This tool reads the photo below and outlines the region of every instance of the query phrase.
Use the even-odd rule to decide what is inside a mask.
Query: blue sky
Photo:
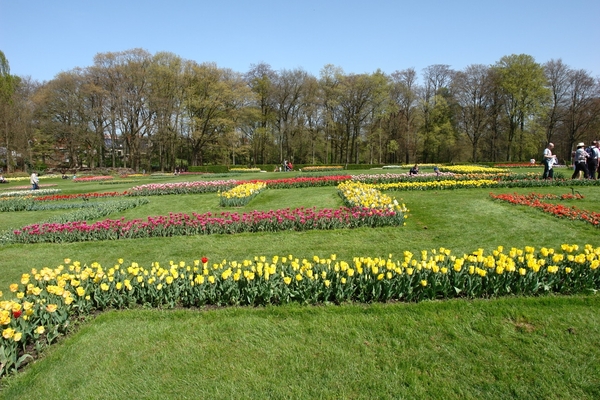
[[[506,55],[527,53],[540,63],[559,58],[572,68],[585,70],[600,78],[600,0],[508,0],[491,2],[486,0],[433,0],[428,2],[380,0],[280,0],[196,0],[147,1],[129,0],[29,0],[0,0],[0,48],[6,55],[13,75],[28,76],[37,81],[51,80],[59,72],[92,65],[95,54],[141,48],[153,53],[167,51],[196,62],[214,62],[220,67],[244,73],[250,69],[251,64],[266,63],[276,70],[301,68],[316,76],[326,64],[332,64],[348,73],[370,73],[379,69],[386,73],[413,67],[420,75],[424,68],[436,64],[446,64],[457,71],[471,64],[492,65]]]

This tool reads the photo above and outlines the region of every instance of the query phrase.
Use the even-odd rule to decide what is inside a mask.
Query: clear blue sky
[[[37,81],[51,80],[59,72],[92,65],[95,54],[141,48],[153,53],[167,51],[196,62],[214,62],[220,67],[244,73],[254,64],[265,62],[275,70],[302,68],[317,77],[325,64],[333,64],[347,73],[370,73],[380,69],[386,73],[413,67],[420,75],[423,68],[436,64],[446,64],[457,71],[471,64],[492,65],[506,55],[527,53],[540,63],[559,58],[572,68],[585,70],[600,78],[600,0],[434,0],[430,1],[354,0],[195,0],[117,0],[29,0],[0,0],[0,48],[6,55],[13,75],[28,76]]]

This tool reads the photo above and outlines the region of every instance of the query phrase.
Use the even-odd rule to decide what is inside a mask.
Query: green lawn
[[[513,298],[492,300],[306,307],[298,306],[196,310],[133,310],[109,312],[83,324],[77,332],[46,351],[45,356],[14,377],[4,379],[0,397],[8,399],[67,398],[482,398],[599,398],[600,380],[596,373],[599,356],[599,297],[577,297]],[[5,290],[30,268],[55,267],[66,257],[86,263],[114,264],[118,258],[145,264],[202,258],[238,260],[259,255],[293,255],[300,258],[337,254],[338,258],[350,259],[354,256],[377,256],[445,247],[457,254],[496,247],[558,247],[563,243],[600,245],[598,229],[584,222],[562,220],[533,209],[491,201],[489,192],[547,193],[562,194],[572,191],[568,188],[536,189],[463,189],[451,191],[387,192],[406,204],[410,211],[405,227],[392,228],[179,237],[100,242],[0,246],[0,290]],[[267,190],[237,212],[302,207],[339,207],[342,203],[333,186],[324,188]],[[149,197],[150,204],[123,213],[124,218],[142,218],[174,212],[221,212],[216,194]],[[173,176],[160,179],[136,178],[137,183],[110,185],[53,180],[66,193],[125,190],[136,184],[174,180]],[[34,223],[58,212],[0,213],[0,230]],[[578,187],[586,199],[565,203],[600,213],[600,188]],[[266,173],[234,176],[238,179],[277,178],[293,174]]]

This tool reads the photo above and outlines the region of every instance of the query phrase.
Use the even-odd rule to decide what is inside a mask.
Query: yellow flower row
[[[470,187],[468,188],[488,187],[498,185],[497,181],[486,179],[481,179],[477,180],[464,180],[466,181],[452,180],[426,181],[420,182],[404,182],[382,183],[373,185],[374,188],[383,190],[404,189],[428,189],[435,188],[444,189],[463,188]]]
[[[119,290],[132,290],[134,284],[151,285],[158,284],[169,285],[179,279],[186,279],[197,284],[212,283],[217,279],[229,279],[238,280],[243,277],[250,281],[259,276],[267,280],[273,275],[290,276],[298,280],[298,276],[313,279],[324,278],[341,272],[350,277],[356,274],[372,273],[376,275],[383,271],[409,275],[423,269],[447,274],[449,265],[457,273],[466,267],[471,274],[478,268],[483,271],[491,270],[499,274],[505,272],[519,272],[520,268],[537,272],[565,261],[577,264],[589,264],[591,271],[600,267],[600,247],[585,245],[583,252],[577,253],[579,245],[561,245],[562,253],[550,248],[541,248],[537,257],[535,248],[529,246],[524,249],[511,248],[506,254],[501,245],[486,256],[483,249],[458,256],[452,254],[450,250],[444,248],[421,251],[419,258],[407,250],[396,260],[391,253],[387,257],[355,257],[350,261],[338,260],[335,254],[327,258],[315,256],[310,260],[305,258],[301,260],[291,255],[267,257],[259,256],[239,262],[223,260],[212,264],[195,260],[191,265],[181,260],[178,264],[172,261],[165,267],[155,262],[147,269],[134,262],[124,267],[124,259],[119,259],[117,264],[107,269],[96,263],[86,266],[77,261],[65,260],[66,268],[63,264],[55,268],[32,269],[31,274],[22,274],[21,282],[10,285],[10,291],[16,294],[17,299],[21,299],[26,295],[41,296],[43,291],[61,298],[67,306],[75,298],[89,295],[87,284],[91,283],[105,291],[113,287]],[[0,310],[10,311],[29,310],[28,303],[20,304],[18,300],[0,301]],[[4,313],[0,325],[6,321]]]
[[[244,198],[252,196],[257,194],[267,186],[265,182],[255,182],[253,183],[247,183],[239,185],[225,192],[219,192],[218,196],[228,199],[237,198]]]
[[[458,166],[446,166],[440,167],[440,170],[444,172],[451,172],[463,174],[468,173],[502,173],[509,172],[509,170],[504,168],[499,168],[489,167],[470,165],[460,165]]]
[[[19,177],[5,177],[5,180],[9,182],[13,182],[28,181],[30,180],[30,176],[23,176]],[[44,179],[48,179],[59,178],[62,176],[54,174],[50,174],[48,175],[41,175],[38,177],[40,180]]]
[[[352,293],[358,288],[372,288],[372,282],[387,281],[390,285],[411,284],[411,280],[421,287],[438,286],[445,280],[475,275],[484,278],[488,276],[510,276],[534,278],[538,273],[547,276],[562,274],[561,283],[570,275],[575,279],[598,279],[589,275],[596,274],[600,264],[600,248],[587,245],[579,253],[579,246],[564,244],[559,251],[549,248],[536,249],[529,246],[522,249],[512,248],[506,252],[502,245],[486,255],[482,248],[469,254],[455,255],[448,249],[441,248],[414,254],[406,250],[398,257],[353,257],[350,261],[339,260],[335,254],[325,258],[314,256],[310,259],[300,259],[292,255],[267,257],[259,256],[241,261],[223,261],[210,264],[207,259],[196,260],[191,263],[170,261],[165,267],[156,262],[145,268],[134,262],[127,266],[121,258],[113,267],[105,268],[96,262],[88,266],[65,258],[65,264],[54,268],[33,269],[22,275],[20,282],[9,285],[15,299],[0,301],[0,327],[4,340],[19,342],[24,334],[39,335],[47,328],[42,321],[49,321],[49,316],[61,311],[64,316],[74,309],[92,309],[92,303],[101,304],[103,295],[110,299],[139,296],[145,300],[149,294],[156,297],[171,296],[174,305],[181,300],[182,293],[190,293],[197,288],[208,291],[241,281],[242,287],[272,285],[269,290],[281,290],[291,285],[319,291],[350,286]]]
[[[339,170],[343,170],[344,168],[343,166],[329,165],[325,165],[321,166],[307,166],[302,168],[301,170],[305,172],[313,172],[324,171]]]
[[[404,204],[400,204],[396,199],[382,193],[377,189],[378,185],[369,184],[358,181],[347,181],[339,184],[337,188],[345,199],[352,205],[365,207],[373,209],[386,210],[397,212],[408,212],[408,210]]]
[[[261,171],[260,168],[230,168],[229,171],[232,172],[259,172]]]

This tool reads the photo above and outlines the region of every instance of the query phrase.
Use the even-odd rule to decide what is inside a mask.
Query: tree
[[[249,92],[241,76],[229,70],[219,69],[214,63],[207,63],[199,65],[191,63],[186,71],[185,84],[184,106],[186,111],[186,137],[190,146],[191,154],[191,165],[203,165],[204,153],[211,150],[211,146],[215,146],[220,142],[220,137],[227,134],[236,129],[237,115],[249,96]]]
[[[316,162],[317,144],[323,145],[324,141],[319,139],[324,137],[320,134],[324,125],[323,117],[324,115],[320,106],[322,92],[317,79],[312,75],[307,77],[305,82],[300,113],[301,123],[307,131],[307,138],[309,146],[305,146],[303,142],[299,143],[299,147],[304,148],[309,156],[301,162],[309,162],[314,164]],[[325,159],[324,155],[321,151],[323,162]]]
[[[457,121],[459,129],[467,138],[472,146],[471,157],[471,162],[477,162],[478,158],[479,144],[481,140],[488,132],[490,113],[489,111],[492,103],[492,86],[489,72],[489,68],[483,65],[470,65],[463,71],[457,72],[452,83],[454,97],[457,104]]]
[[[524,140],[525,126],[532,116],[536,115],[548,101],[550,95],[543,67],[535,62],[534,58],[528,55],[521,54],[517,55],[504,56],[494,67],[498,74],[498,82],[508,128],[507,137],[506,160],[510,161],[515,155],[518,160],[522,160],[524,155],[523,151],[525,144]],[[513,154],[513,147],[515,140],[518,140],[516,154]]]
[[[417,75],[415,70],[411,68],[392,73],[391,78],[392,79],[390,93],[390,118],[388,124],[388,131],[398,142],[403,144],[404,162],[408,164],[412,160],[416,159],[418,143],[417,127],[418,115],[418,96]]]
[[[172,53],[160,52],[153,56],[149,69],[149,107],[153,120],[153,127],[152,148],[153,154],[158,160],[158,165],[161,171],[174,170],[176,166],[177,150],[180,136],[178,130],[181,125],[184,111],[183,102],[185,89],[183,79],[186,62]]]
[[[296,150],[291,144],[296,134],[302,131],[300,124],[300,116],[301,104],[305,83],[309,74],[300,69],[290,71],[284,70],[279,73],[273,85],[273,106],[276,111],[275,126],[277,143],[280,151],[278,160],[280,163],[287,159],[294,161],[294,153]]]
[[[346,164],[351,162],[358,163],[358,158],[359,152],[358,147],[363,129],[367,125],[372,114],[373,109],[379,106],[383,102],[385,91],[386,79],[380,72],[372,75],[366,74],[352,74],[344,77],[340,82],[339,99],[339,105],[344,127],[343,146],[341,147],[343,160]]]
[[[550,101],[547,112],[545,116],[546,136],[544,146],[553,141],[553,137],[557,132],[564,120],[568,102],[568,96],[570,68],[560,60],[551,60],[544,65],[544,70],[549,87],[551,91]]]
[[[13,142],[15,139],[15,131],[12,126],[15,122],[14,96],[17,88],[20,82],[19,78],[10,74],[10,68],[9,63],[3,52],[0,50],[0,115],[2,123],[0,123],[0,138],[2,138],[1,144],[5,147],[5,151],[7,171],[11,172],[14,166],[13,153],[15,149]]]
[[[449,143],[453,139],[437,136],[441,134],[453,134],[452,129],[447,129],[449,121],[446,114],[447,100],[441,105],[437,104],[449,92],[447,90],[453,76],[454,72],[448,65],[441,64],[437,64],[425,68],[423,72],[423,76],[425,83],[421,90],[420,103],[421,107],[422,123],[420,131],[422,138],[422,148],[421,157],[423,162],[433,162],[435,158],[441,151],[440,147],[443,142]],[[438,109],[442,106],[443,110]],[[437,111],[434,110],[438,107]]]
[[[600,84],[584,70],[571,70],[568,74],[568,100],[566,105],[565,120],[565,127],[567,142],[571,149],[576,142],[583,140],[587,137],[588,141],[597,139],[597,132],[593,129],[598,126],[598,120],[600,116]]]
[[[321,89],[322,95],[320,106],[323,114],[323,127],[325,138],[325,164],[336,163],[341,160],[343,133],[344,132],[340,104],[340,100],[341,82],[344,77],[344,73],[342,69],[331,64],[328,64],[321,69],[319,83]]]
[[[251,67],[244,77],[250,90],[254,93],[255,99],[254,107],[245,111],[245,123],[242,129],[247,139],[251,142],[253,151],[253,162],[259,164],[265,163],[268,157],[267,153],[269,148],[273,146],[273,126],[276,116],[276,112],[274,106],[273,94],[274,90],[273,83],[276,79],[277,75],[268,64],[264,63],[250,65]]]
[[[61,153],[57,154],[51,153],[47,155],[60,163],[67,162],[70,168],[79,167],[85,164],[94,167],[92,159],[97,153],[93,150],[97,149],[97,137],[91,129],[91,108],[86,104],[85,77],[80,69],[67,72],[62,72],[53,79],[42,86],[36,95],[37,112],[40,123],[39,128],[41,134],[52,137],[57,148]]]

